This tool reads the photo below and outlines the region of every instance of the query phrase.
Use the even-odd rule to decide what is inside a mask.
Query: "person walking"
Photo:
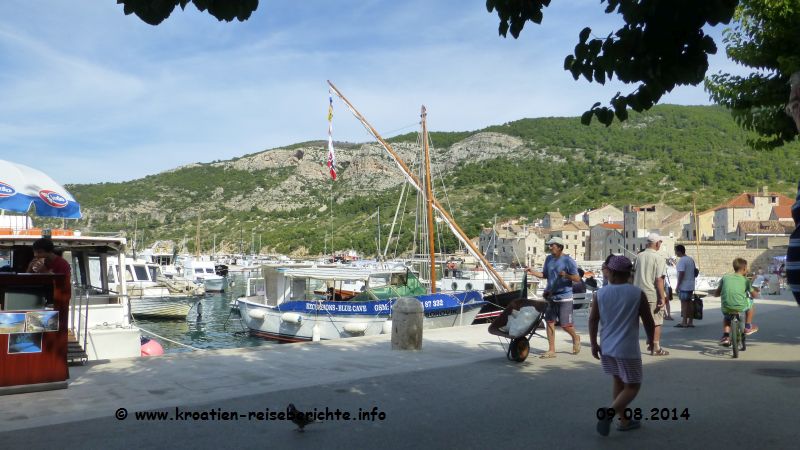
[[[573,317],[573,283],[580,281],[577,264],[570,256],[563,253],[564,243],[562,238],[556,236],[547,241],[550,253],[545,260],[542,272],[528,270],[531,274],[539,278],[544,278],[548,279],[546,291],[542,294],[547,301],[547,307],[545,311],[545,318],[547,325],[547,335],[549,347],[548,351],[543,354],[540,358],[552,358],[556,357],[555,348],[555,324],[557,319],[562,329],[572,337],[573,346],[572,353],[577,355],[580,351],[580,338],[574,330]]]
[[[694,260],[686,254],[685,245],[678,244],[673,248],[678,259],[676,267],[677,273],[677,286],[678,296],[681,303],[681,313],[682,321],[675,327],[682,328],[694,328],[693,321],[694,308],[693,303],[693,292],[695,289],[695,283],[696,265]]]
[[[664,277],[666,266],[666,260],[659,252],[663,239],[658,233],[650,233],[647,238],[647,246],[637,257],[634,269],[633,284],[641,289],[646,295],[655,326],[652,342],[648,342],[648,350],[652,356],[666,356],[670,353],[661,347],[660,340],[664,316],[664,309],[666,298],[664,286]]]
[[[652,342],[655,327],[647,298],[641,289],[628,283],[632,266],[630,260],[623,256],[613,256],[606,262],[609,272],[610,284],[601,288],[595,294],[589,318],[589,328],[592,356],[601,361],[604,372],[613,377],[611,409],[620,414],[620,421],[617,427],[618,431],[629,431],[640,427],[641,422],[621,414],[635,398],[640,390],[643,376],[641,353],[639,347],[639,319],[641,319],[648,337],[648,342]],[[609,414],[597,422],[597,432],[603,436],[608,436],[613,414]],[[601,327],[599,344],[597,339],[598,331],[598,323]]]

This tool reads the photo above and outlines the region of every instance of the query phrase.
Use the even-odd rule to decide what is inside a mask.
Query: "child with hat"
[[[641,427],[640,421],[624,417],[622,413],[634,399],[640,390],[642,379],[642,363],[639,345],[639,319],[641,319],[648,337],[648,344],[652,344],[655,325],[646,297],[641,289],[629,283],[633,265],[626,256],[611,256],[605,266],[609,272],[609,284],[603,287],[595,293],[589,319],[589,330],[592,356],[601,361],[604,372],[613,377],[613,401],[610,407],[614,413],[608,414],[597,423],[597,432],[604,436],[609,434],[611,422],[615,413],[620,415],[620,422],[616,429],[623,432]],[[600,327],[600,343],[598,343],[598,323]]]

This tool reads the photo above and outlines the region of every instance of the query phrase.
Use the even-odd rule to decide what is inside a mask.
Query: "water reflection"
[[[185,320],[136,320],[137,326],[179,343],[202,349],[236,348],[269,345],[275,344],[266,340],[249,336],[240,321],[238,314],[231,314],[229,304],[231,300],[243,295],[246,285],[244,276],[240,274],[229,274],[226,280],[225,292],[209,294],[203,298],[193,307]],[[190,349],[143,332],[143,336],[153,337],[162,345],[166,353],[190,352]],[[229,286],[232,281],[234,286]]]

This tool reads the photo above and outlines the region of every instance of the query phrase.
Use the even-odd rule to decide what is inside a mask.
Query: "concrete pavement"
[[[508,362],[497,338],[486,333],[486,325],[426,331],[422,352],[391,352],[389,336],[382,336],[251,349],[219,350],[122,361],[72,368],[69,389],[0,397],[0,448],[214,448],[218,447],[323,448],[430,448],[453,447],[480,448],[545,446],[559,448],[596,448],[643,445],[649,448],[685,447],[730,448],[734,438],[738,445],[765,448],[797,448],[795,422],[800,391],[800,310],[788,295],[759,301],[756,318],[760,331],[748,340],[748,350],[735,361],[728,350],[715,344],[722,332],[718,299],[706,300],[706,318],[693,329],[678,329],[666,321],[662,343],[673,354],[662,358],[643,355],[645,382],[632,407],[641,408],[648,419],[641,430],[601,437],[595,432],[596,410],[607,405],[611,396],[611,381],[589,353],[585,313],[578,315],[577,325],[585,344],[580,355],[572,356],[567,334],[557,331],[558,358],[540,361],[535,354],[546,350],[546,340],[535,337],[531,343],[534,354],[523,364]],[[290,401],[303,410],[374,411],[385,413],[385,420],[329,420],[311,425],[306,433],[297,433],[290,422],[259,420],[255,414],[283,410]],[[233,412],[254,417],[235,420],[186,420],[186,412]],[[689,420],[652,420],[652,409],[689,410]],[[136,420],[136,411],[167,411],[167,420]],[[121,407],[128,412],[124,421],[114,416]]]

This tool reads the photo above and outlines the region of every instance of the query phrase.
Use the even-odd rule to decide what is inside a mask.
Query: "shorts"
[[[641,384],[643,376],[642,363],[641,358],[617,358],[605,355],[601,355],[601,364],[605,373],[620,378],[626,384]]]
[[[656,302],[648,302],[649,307],[649,311],[650,311],[656,326],[660,326],[663,325],[665,314],[665,305],[662,305],[658,312],[654,312],[656,307]]]
[[[547,322],[558,322],[561,327],[573,326],[573,299],[568,300],[554,301],[548,301],[544,316]]]
[[[746,317],[744,317],[749,310],[749,308],[747,309],[739,312],[727,313],[723,312],[723,316],[724,324],[726,325],[730,325],[733,317],[738,314],[740,319],[740,320],[744,321]]]
[[[693,291],[679,291],[679,297],[680,301],[684,302],[688,302],[693,300]]]

